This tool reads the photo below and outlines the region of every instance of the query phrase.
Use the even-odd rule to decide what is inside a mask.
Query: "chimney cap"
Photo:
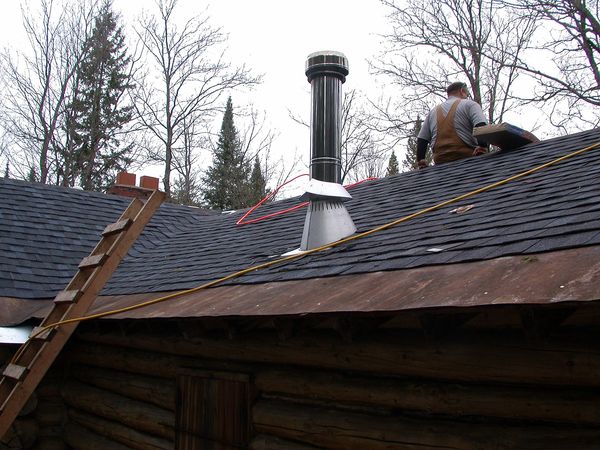
[[[317,75],[328,75],[335,76],[341,79],[343,84],[349,72],[349,65],[347,57],[343,53],[335,51],[321,51],[312,53],[307,57],[305,73],[309,82]]]

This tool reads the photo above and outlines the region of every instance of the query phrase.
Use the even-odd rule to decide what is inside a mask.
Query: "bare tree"
[[[525,100],[550,105],[549,115],[556,127],[572,128],[574,120],[587,125],[597,126],[599,122],[596,107],[600,106],[600,70],[598,66],[600,58],[600,35],[599,4],[596,0],[504,0],[501,2],[513,12],[522,16],[536,17],[538,24],[535,40],[529,51],[515,56],[515,68],[531,76],[537,83],[532,95],[524,95]]]
[[[501,8],[497,0],[440,0],[433,2],[426,0],[381,0],[389,9],[389,22],[393,30],[384,36],[388,46],[371,66],[376,72],[391,77],[392,82],[401,88],[401,100],[379,108],[383,119],[392,119],[402,127],[395,127],[403,137],[410,136],[411,117],[423,116],[437,99],[443,98],[446,85],[457,80],[463,80],[469,84],[474,100],[481,104],[488,113],[489,122],[502,121],[504,114],[517,106],[513,91],[518,74],[515,64],[528,44],[535,27],[535,18],[519,15],[511,15],[509,11]],[[494,52],[494,58],[489,57],[492,48]]]
[[[346,181],[353,183],[368,179],[369,178],[380,178],[385,176],[388,162],[386,155],[378,144],[371,139],[368,139],[365,143],[364,147],[361,152],[361,159],[347,174]]]
[[[202,149],[208,147],[208,141],[206,132],[201,130],[198,121],[191,121],[183,120],[182,125],[183,137],[177,145],[173,147],[173,168],[176,173],[171,195],[172,199],[175,203],[198,206],[201,204],[202,192],[202,187],[199,168]]]
[[[163,182],[166,194],[170,195],[171,187],[170,180],[173,167],[173,150],[185,137],[186,127],[197,121],[206,121],[219,111],[222,95],[228,90],[242,86],[250,86],[260,82],[259,78],[252,76],[244,65],[234,67],[226,61],[222,48],[226,38],[220,29],[211,26],[207,16],[198,16],[190,19],[179,29],[176,23],[175,12],[177,0],[157,0],[158,15],[141,19],[137,32],[140,41],[146,52],[146,59],[154,70],[137,80],[138,88],[134,101],[143,127],[159,142],[160,148],[158,152],[151,152],[151,157],[165,165]]]
[[[341,140],[342,160],[342,181],[347,180],[357,181],[370,177],[379,177],[381,173],[380,167],[384,165],[386,148],[382,145],[384,140],[383,135],[376,132],[376,127],[373,122],[373,115],[369,113],[359,93],[355,90],[349,90],[344,96],[342,103],[342,136]]]
[[[277,157],[273,148],[278,136],[276,131],[268,127],[266,111],[260,112],[250,105],[247,111],[241,113],[240,122],[242,125],[240,136],[241,144],[246,160],[250,161],[254,160],[258,160],[261,172],[266,184],[268,191],[272,191],[290,178],[297,166],[299,159],[295,154],[290,158],[284,158],[283,155]],[[271,200],[283,194],[283,191],[275,194]]]
[[[370,109],[372,103],[364,99],[359,91],[353,89],[344,93],[342,101],[341,122],[342,127],[340,140],[342,161],[342,182],[346,180],[356,181],[366,178],[362,175],[372,172],[384,162],[389,146],[386,142],[386,134],[373,113]],[[300,118],[291,115],[292,120],[304,126],[309,127],[308,123]]]
[[[64,115],[77,69],[86,51],[84,43],[91,29],[95,7],[94,2],[83,1],[75,4],[50,0],[41,0],[39,13],[26,6],[22,10],[23,24],[28,40],[29,48],[27,52],[4,50],[0,56],[3,88],[2,105],[2,125],[12,138],[14,147],[19,149],[18,158],[12,162],[21,177],[28,177],[43,183],[51,181],[50,177],[56,174],[62,158],[56,152],[56,145],[63,137],[59,134],[64,131]]]

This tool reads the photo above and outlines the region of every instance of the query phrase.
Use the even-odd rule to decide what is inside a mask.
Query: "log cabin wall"
[[[127,321],[103,320],[82,325],[64,353],[69,375],[61,388],[69,417],[64,438],[72,449],[100,449],[245,448],[216,442],[204,447],[182,446],[178,436],[178,379],[184,374],[219,380],[248,380],[249,418],[248,449],[406,449],[429,448],[475,449],[600,449],[600,340],[598,334],[598,308],[568,306],[559,308],[497,308],[374,316],[337,315],[301,318],[149,320]]]
[[[66,410],[62,398],[61,387],[63,383],[63,366],[57,362],[46,375],[15,421],[13,425],[0,441],[0,450],[68,450],[63,438],[64,427],[66,420]],[[14,345],[0,345],[0,370],[11,360],[18,346]]]

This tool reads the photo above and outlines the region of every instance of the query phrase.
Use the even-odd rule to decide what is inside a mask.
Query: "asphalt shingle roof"
[[[105,226],[116,221],[131,199],[117,196],[14,180],[0,179],[0,296],[22,298],[49,298],[64,288],[74,274],[81,259],[89,254],[98,241]],[[167,239],[169,234],[184,230],[193,218],[203,213],[196,210],[165,203],[146,228],[144,234],[130,254],[139,256],[146,247]]]
[[[600,244],[600,148],[565,161],[532,175],[443,208],[368,237],[283,265],[250,274],[231,282],[238,284],[302,279],[465,262]],[[255,264],[275,258],[299,246],[305,214],[303,209],[272,219],[244,226],[234,225],[243,212],[213,216],[201,216],[186,208],[164,205],[108,285],[104,294],[124,294],[189,288]],[[47,292],[57,290],[66,284],[78,262],[89,250],[106,224],[114,221],[128,201],[105,195],[4,180],[0,186],[0,295],[26,298],[51,297]],[[367,230],[518,173],[600,141],[600,128],[529,145],[520,149],[473,158],[365,183],[350,189],[353,199],[346,204],[359,231]],[[297,204],[298,199],[289,199],[260,208],[257,214],[262,215]],[[464,214],[450,214],[451,209],[468,205],[475,206]]]

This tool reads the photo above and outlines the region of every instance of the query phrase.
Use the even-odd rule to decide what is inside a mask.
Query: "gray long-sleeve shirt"
[[[475,147],[479,144],[472,134],[474,126],[481,123],[488,123],[480,105],[474,101],[469,99],[463,99],[456,109],[454,124],[458,136],[469,146]],[[434,146],[437,133],[437,127],[436,108],[433,108],[426,117],[422,125],[418,138],[423,139],[429,142],[431,147]],[[442,105],[445,114],[448,113],[452,105],[459,98],[451,96]]]

